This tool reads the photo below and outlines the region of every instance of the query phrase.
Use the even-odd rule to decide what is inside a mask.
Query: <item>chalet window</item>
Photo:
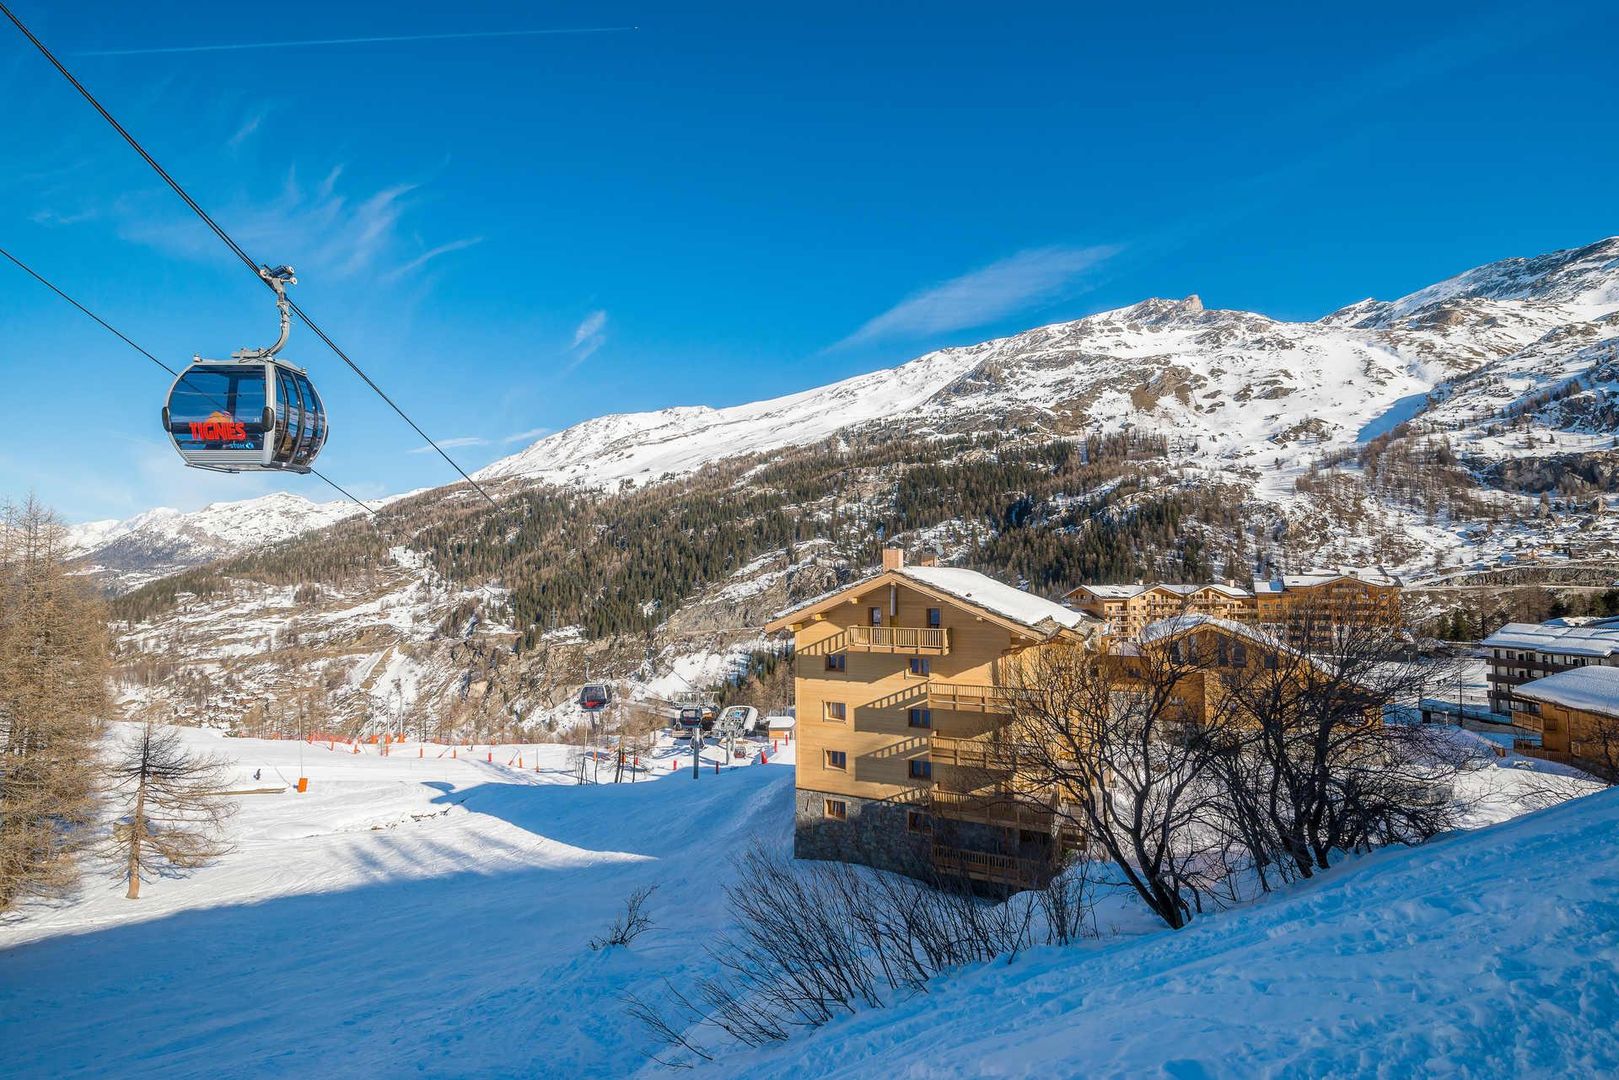
[[[827,769],[833,769],[843,771],[847,771],[847,755],[845,751],[837,750],[825,750],[824,755],[824,764]]]
[[[931,728],[931,713],[929,708],[909,708],[908,713],[908,727],[927,729]]]
[[[826,671],[842,672],[846,671],[846,654],[838,653],[831,653],[826,656]]]
[[[912,657],[909,662],[909,666],[910,674],[914,676],[928,676],[930,673],[930,659],[922,657]]]
[[[942,627],[942,610],[939,608],[927,608],[927,627],[932,628],[938,628]]]
[[[907,830],[912,833],[927,833],[932,831],[932,824],[930,816],[923,812],[913,810],[907,812]]]
[[[1240,642],[1236,642],[1232,644],[1230,660],[1232,666],[1239,668],[1243,668],[1247,667],[1246,645]]]
[[[824,799],[824,816],[829,819],[840,820],[845,820],[847,816],[847,804],[845,800],[833,799]]]
[[[847,708],[846,703],[828,701],[823,704],[823,719],[830,721],[843,722],[847,720]]]
[[[873,606],[869,608],[869,618],[871,626],[881,626],[883,623],[883,614],[881,606]]]
[[[1277,657],[1273,654],[1267,653],[1264,658],[1264,667],[1268,670],[1276,670],[1278,666],[1278,662]]]
[[[931,761],[924,759],[911,759],[909,763],[909,775],[911,779],[926,780],[931,780]]]

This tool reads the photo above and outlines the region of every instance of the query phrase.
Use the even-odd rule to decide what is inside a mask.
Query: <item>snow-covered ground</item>
[[[233,738],[186,728],[187,742],[231,758],[240,787],[292,785],[303,770],[310,791],[243,796],[230,828],[237,850],[187,877],[152,881],[135,902],[111,876],[91,876],[77,899],[56,907],[33,906],[0,928],[0,1042],[6,1077],[132,1076],[620,1076],[642,1064],[644,1041],[625,1022],[617,996],[627,989],[657,995],[662,981],[714,970],[703,945],[726,920],[721,890],[733,851],[752,841],[790,843],[792,770],[789,746],[767,765],[713,770],[717,747],[694,782],[686,744],[662,746],[636,784],[577,786],[563,745],[440,748],[407,743],[380,757],[376,748]],[[593,952],[587,942],[606,928],[632,888],[657,884],[649,909],[657,926],[628,950]]]
[[[577,786],[566,746],[397,746],[385,757],[375,747],[238,739],[187,728],[190,745],[230,757],[241,787],[286,786],[307,775],[309,792],[241,795],[231,855],[186,877],[154,880],[135,903],[112,876],[93,876],[71,903],[32,906],[0,928],[0,1034],[8,1076],[229,1075],[619,1076],[645,1069],[647,1040],[624,1015],[620,995],[631,990],[652,999],[717,969],[708,947],[728,922],[721,891],[731,872],[727,856],[755,842],[783,850],[791,839],[792,748],[783,745],[770,763],[713,771],[714,747],[695,782],[685,744],[662,744],[636,784]],[[1068,950],[1047,949],[941,980],[927,996],[835,1023],[768,1052],[723,1058],[711,1072],[743,1076],[1391,1075],[1599,1075],[1619,1066],[1619,927],[1613,893],[1619,882],[1619,793],[1605,793],[1417,850],[1384,852],[1249,907],[1201,918],[1190,930],[1170,934],[1113,902],[1102,941]],[[1572,777],[1487,764],[1463,784],[1481,825],[1595,786]],[[655,928],[630,948],[597,953],[588,947],[637,885],[658,885],[650,906]]]
[[[1386,850],[1256,904],[1202,918],[1185,931],[1155,933],[1067,949],[1045,948],[940,980],[928,995],[833,1023],[779,1047],[723,1060],[716,1073],[758,1080],[873,1077],[942,1078],[1011,1077],[1604,1077],[1619,1072],[1619,791],[1609,790],[1485,830],[1455,834],[1422,848]]]

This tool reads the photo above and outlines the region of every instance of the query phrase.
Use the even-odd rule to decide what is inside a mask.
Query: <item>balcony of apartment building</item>
[[[953,683],[939,680],[929,680],[926,687],[926,699],[929,709],[988,714],[1009,714],[1012,708],[1013,692],[998,686]]]

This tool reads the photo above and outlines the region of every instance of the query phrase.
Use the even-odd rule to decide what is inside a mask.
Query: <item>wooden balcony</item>
[[[1012,706],[1012,694],[1003,688],[984,685],[956,684],[930,680],[927,687],[927,699],[929,709],[992,714],[1009,714]]]
[[[843,648],[848,651],[879,653],[901,653],[913,655],[947,655],[950,651],[950,634],[949,629],[887,626],[851,626],[844,634]]]
[[[1020,762],[1032,760],[1032,747],[1009,739],[997,737],[994,733],[967,738],[954,737],[933,733],[930,740],[930,759],[937,764],[966,768],[1007,772],[1016,770]]]
[[[993,853],[967,850],[935,843],[932,849],[933,868],[942,875],[965,877],[973,880],[1019,888],[1034,888],[1043,885],[1050,875],[1049,866],[1043,861]]]
[[[964,821],[1000,827],[1049,832],[1055,820],[1055,812],[1052,807],[1033,800],[1027,795],[1018,795],[1005,788],[992,788],[961,792],[935,787],[930,793],[930,812],[942,819]]]

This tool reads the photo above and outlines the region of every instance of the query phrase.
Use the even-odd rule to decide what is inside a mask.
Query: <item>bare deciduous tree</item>
[[[1207,827],[1217,808],[1213,763],[1240,737],[1229,710],[1220,703],[1208,710],[1199,707],[1191,689],[1211,674],[1212,664],[1188,643],[1183,647],[1133,650],[1128,656],[1102,654],[1082,645],[1054,645],[1036,652],[1002,672],[1003,685],[1011,700],[1022,771],[1034,779],[1034,788],[1112,864],[1147,907],[1174,929],[1185,925],[1198,907],[1221,843],[1219,830]]]
[[[141,882],[155,874],[174,873],[201,866],[231,849],[223,838],[223,825],[236,807],[224,793],[229,773],[223,760],[189,753],[178,730],[147,722],[123,748],[108,770],[112,795],[128,812],[115,826],[112,844],[128,882],[128,899],[139,899]]]
[[[1454,782],[1466,755],[1443,731],[1385,721],[1393,706],[1415,702],[1423,688],[1446,680],[1449,661],[1415,655],[1397,627],[1379,622],[1327,618],[1303,612],[1297,618],[1311,624],[1291,636],[1317,644],[1312,653],[1288,649],[1266,651],[1266,663],[1222,674],[1222,688],[1245,733],[1238,765],[1228,767],[1227,782],[1240,828],[1275,845],[1280,867],[1303,878],[1328,868],[1335,853],[1394,843],[1418,843],[1457,825],[1464,807],[1457,803]]]
[[[59,893],[76,879],[77,855],[89,838],[98,811],[95,790],[95,742],[109,709],[107,625],[103,608],[65,568],[63,530],[55,516],[31,498],[20,506],[0,506],[0,912],[25,896]]]

